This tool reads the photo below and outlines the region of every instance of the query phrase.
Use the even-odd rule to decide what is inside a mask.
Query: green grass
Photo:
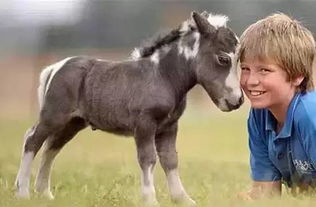
[[[140,171],[136,159],[136,153],[133,139],[113,135],[99,131],[93,131],[87,129],[79,133],[63,150],[56,159],[52,174],[52,190],[56,200],[48,201],[33,193],[33,185],[39,160],[38,156],[33,165],[31,185],[32,200],[19,200],[14,197],[14,181],[19,165],[23,134],[27,128],[33,124],[34,118],[10,118],[0,118],[0,206],[14,207],[19,206],[23,207],[34,206],[115,206],[124,207],[141,206],[140,193]],[[314,206],[316,199],[312,197],[292,197],[286,193],[279,199],[251,202],[236,200],[236,193],[247,189],[251,183],[249,176],[248,153],[246,128],[247,106],[233,113],[222,113],[215,109],[202,111],[192,109],[188,109],[185,115],[181,118],[178,136],[177,149],[179,157],[180,173],[182,180],[187,191],[197,202],[199,206],[279,206],[284,205],[288,207],[295,206]],[[155,172],[155,178],[157,197],[162,206],[176,206],[169,198],[164,175],[158,163]]]

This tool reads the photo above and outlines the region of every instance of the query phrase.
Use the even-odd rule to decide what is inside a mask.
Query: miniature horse
[[[176,150],[176,137],[179,119],[185,109],[187,92],[197,84],[201,84],[215,104],[223,111],[230,111],[238,108],[243,103],[243,97],[237,78],[237,71],[236,48],[238,44],[238,37],[226,26],[227,16],[192,12],[190,19],[184,22],[178,27],[165,36],[157,38],[151,45],[135,49],[132,60],[116,62],[85,57],[71,57],[47,67],[40,75],[40,85],[38,91],[40,107],[39,121],[25,133],[22,159],[16,181],[17,197],[29,197],[29,187],[32,161],[45,141],[45,146],[35,185],[36,191],[53,200],[53,196],[50,190],[50,171],[54,159],[64,145],[69,141],[81,130],[90,125],[93,129],[97,129],[121,135],[134,136],[136,145],[139,164],[142,171],[141,180],[142,197],[146,204],[157,204],[153,179],[153,172],[157,154],[162,167],[165,172],[171,197],[174,201],[183,201],[190,204],[196,204],[186,192],[178,175],[178,162]]]

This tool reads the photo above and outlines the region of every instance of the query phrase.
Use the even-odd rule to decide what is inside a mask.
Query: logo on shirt
[[[313,170],[311,163],[308,163],[310,162],[300,160],[294,159],[293,162],[296,169],[301,169],[299,170],[304,171]]]

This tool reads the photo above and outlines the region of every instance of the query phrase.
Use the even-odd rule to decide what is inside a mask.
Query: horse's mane
[[[159,35],[146,43],[137,48],[133,51],[132,56],[133,59],[137,59],[146,57],[150,56],[156,52],[154,51],[156,51],[164,46],[176,41],[182,36],[183,36],[197,29],[192,25],[192,24],[190,20],[188,20],[184,22],[177,28],[172,30],[168,33],[164,35]],[[200,15],[203,15],[209,22],[212,25],[217,29],[219,27],[226,27],[226,22],[228,21],[228,17],[224,15],[214,15],[205,11]]]
[[[132,55],[135,58],[142,58],[147,57],[151,55],[157,50],[163,47],[164,46],[169,44],[177,40],[181,37],[181,33],[184,33],[180,30],[181,28],[180,27],[170,31],[169,33],[163,35],[161,34],[157,36],[151,40],[147,42],[142,46],[139,47],[135,49]]]

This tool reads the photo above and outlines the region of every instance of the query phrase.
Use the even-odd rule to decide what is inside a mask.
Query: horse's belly
[[[127,129],[125,128],[115,127],[111,127],[102,125],[99,129],[98,127],[97,129],[107,132],[119,135],[128,136],[133,136],[132,130]]]
[[[115,113],[115,111],[111,111],[108,107],[105,106],[99,110],[91,110],[88,114],[88,119],[92,129],[97,129],[108,132],[116,134],[128,136],[133,135],[133,124],[128,115],[128,113],[121,113],[124,112],[119,113]]]

